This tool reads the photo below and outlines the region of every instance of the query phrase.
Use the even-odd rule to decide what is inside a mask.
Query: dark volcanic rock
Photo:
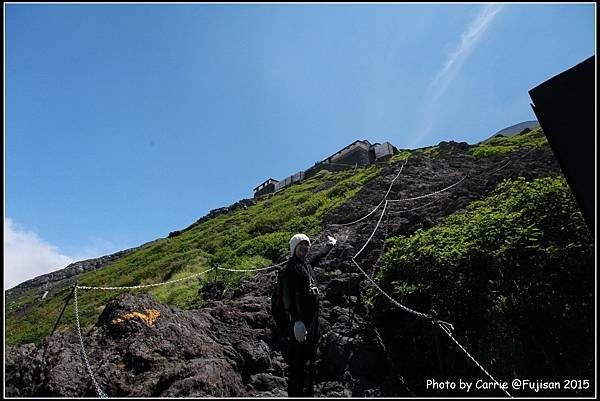
[[[204,300],[218,300],[222,298],[225,287],[224,281],[217,281],[215,282],[209,282],[205,284],[202,288],[198,290],[199,295],[201,295]]]
[[[394,339],[383,339],[371,320],[362,295],[370,283],[350,260],[361,249],[356,259],[367,275],[375,274],[379,257],[385,252],[385,238],[394,235],[409,235],[419,228],[431,227],[475,200],[486,197],[502,179],[524,176],[529,179],[561,174],[550,147],[479,159],[471,156],[464,143],[439,143],[439,154],[432,158],[421,152],[413,152],[390,191],[387,199],[400,201],[388,204],[388,213],[374,234],[373,230],[381,215],[381,208],[358,224],[343,226],[333,224],[351,222],[364,216],[379,204],[400,170],[401,163],[385,166],[380,176],[365,185],[354,199],[324,216],[326,229],[315,238],[312,252],[317,251],[329,234],[335,236],[339,242],[315,269],[321,294],[322,310],[320,318],[322,335],[317,354],[316,395],[329,397],[368,396],[413,396],[390,357]],[[287,369],[278,341],[272,336],[273,322],[270,316],[270,296],[276,275],[275,269],[257,274],[232,291],[225,292],[215,283],[200,290],[210,302],[200,310],[181,311],[167,306],[150,296],[119,295],[108,303],[94,327],[83,329],[85,349],[97,381],[108,396],[163,397],[241,397],[246,396],[283,397],[287,396],[285,374]],[[69,397],[96,396],[95,390],[82,359],[78,335],[74,332],[62,332],[46,338],[41,346],[29,344],[6,348],[5,371],[6,395],[13,397],[52,396]],[[249,199],[227,208],[213,210],[204,220],[253,203]],[[415,201],[406,199],[437,193]],[[448,191],[436,192],[459,182]],[[373,233],[371,243],[362,248]]]
[[[217,323],[207,310],[191,311],[181,311],[170,308],[149,295],[135,296],[124,294],[114,299],[106,306],[95,327],[84,333],[85,349],[97,380],[106,393],[112,396],[126,395],[147,396],[238,396],[244,395],[244,386],[238,371],[238,363],[242,358],[232,344],[221,338]],[[49,338],[40,349],[30,344],[26,346],[27,355],[21,347],[9,348],[7,362],[7,394],[30,396],[37,394],[59,394],[63,396],[95,395],[88,373],[83,370],[78,339],[71,333],[60,333]],[[17,358],[41,360],[41,374],[28,378],[31,382],[26,387],[13,380],[19,376]],[[35,390],[31,392],[23,392],[24,388]]]

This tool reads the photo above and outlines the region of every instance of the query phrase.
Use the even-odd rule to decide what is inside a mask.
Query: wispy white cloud
[[[421,110],[421,127],[417,132],[413,140],[412,146],[414,146],[428,134],[433,127],[435,121],[435,117],[440,106],[440,101],[451,83],[455,79],[464,63],[480,41],[490,25],[503,7],[500,5],[490,4],[485,6],[472,22],[468,26],[461,36],[460,42],[454,51],[449,54],[443,66],[429,84],[425,93],[425,104]]]
[[[430,84],[429,91],[438,97],[442,95],[455,77],[462,66],[464,62],[481,39],[484,33],[500,10],[501,6],[497,5],[486,5],[483,9],[468,27],[466,31],[462,34],[460,43],[454,52],[450,54],[442,68]]]
[[[74,262],[92,259],[111,254],[128,248],[116,246],[113,242],[98,238],[92,240],[89,245],[67,256],[55,246],[40,238],[35,232],[29,231],[17,224],[9,218],[5,218],[4,233],[4,288],[9,289],[25,281],[50,272],[62,269]]]
[[[54,246],[41,239],[36,233],[27,231],[13,222],[10,218],[5,218],[4,233],[4,289],[9,289],[27,280],[46,273],[63,268],[75,261],[71,257],[64,255]]]

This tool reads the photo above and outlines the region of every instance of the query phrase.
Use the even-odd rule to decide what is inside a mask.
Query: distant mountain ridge
[[[41,299],[49,295],[51,296],[65,287],[70,287],[77,282],[80,275],[84,273],[99,269],[118,260],[127,255],[148,245],[158,240],[154,240],[140,246],[116,252],[112,254],[74,262],[63,268],[33,278],[25,281],[9,289],[5,290],[6,312],[12,312],[19,300],[31,294],[31,291],[37,292],[37,297]]]
[[[507,136],[511,136],[521,133],[525,128],[532,130],[540,123],[536,120],[527,121],[507,127],[495,133],[492,137],[499,135]]]

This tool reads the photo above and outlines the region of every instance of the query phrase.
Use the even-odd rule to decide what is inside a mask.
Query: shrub
[[[441,320],[455,322],[456,334],[482,363],[502,376],[533,377],[593,377],[594,324],[594,262],[593,239],[563,178],[546,178],[528,182],[522,179],[503,181],[487,200],[473,202],[464,213],[452,215],[439,225],[427,230],[420,230],[409,237],[398,237],[388,240],[389,250],[382,259],[377,281],[387,293],[410,308],[426,312],[432,309],[438,312]],[[409,347],[410,338],[425,327],[418,319],[391,306],[387,299],[371,288],[368,298],[378,322],[387,327],[387,335],[397,337],[397,347]],[[407,365],[419,366],[422,357],[429,354],[424,342],[413,353],[404,353]],[[466,374],[453,357],[445,361],[456,375]]]
[[[507,153],[522,149],[528,149],[540,147],[547,145],[547,140],[542,129],[538,126],[532,130],[525,132],[525,130],[519,134],[509,137],[499,135],[472,147],[470,152],[477,157],[483,157]]]

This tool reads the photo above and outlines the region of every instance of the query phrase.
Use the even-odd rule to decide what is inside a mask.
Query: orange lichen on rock
[[[145,313],[135,312],[131,312],[113,320],[112,321],[113,324],[119,324],[131,319],[136,318],[136,317],[143,321],[147,326],[152,326],[156,320],[160,315],[160,311],[152,309],[148,310],[148,308]]]

